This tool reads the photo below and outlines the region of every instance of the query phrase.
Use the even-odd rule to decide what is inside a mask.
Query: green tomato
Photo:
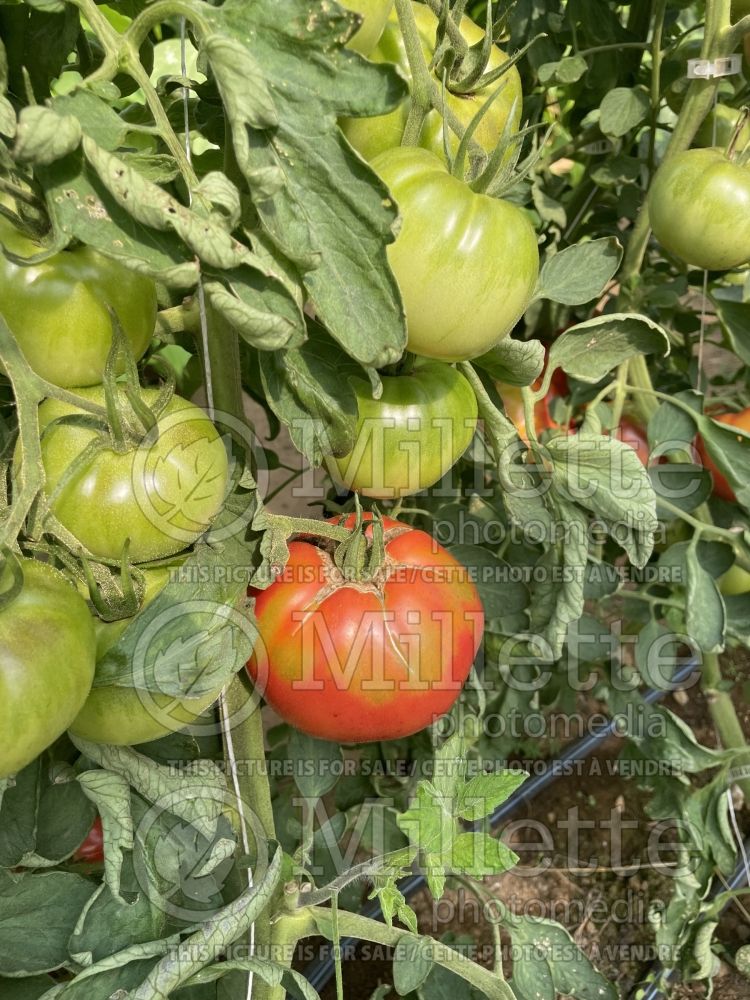
[[[47,564],[23,558],[19,563],[23,581],[19,593],[0,609],[0,779],[16,773],[33,760],[65,731],[85,701],[93,682],[96,646],[93,620],[86,603],[61,573]],[[6,593],[12,584],[12,568],[7,563],[0,577],[0,591]]]
[[[363,55],[369,56],[375,48],[382,34],[393,5],[393,0],[341,0],[342,6],[361,15],[363,19],[363,23],[348,43],[348,47],[357,51]]]
[[[130,540],[129,558],[136,563],[164,558],[181,551],[203,534],[221,508],[228,488],[228,460],[224,445],[214,425],[199,407],[175,395],[158,418],[155,430],[144,435],[139,445],[121,454],[106,447],[76,469],[54,498],[51,511],[84,548],[98,558],[116,560],[121,557],[126,540]],[[47,494],[56,490],[69,467],[100,433],[93,427],[53,421],[82,411],[67,403],[48,398],[38,407]],[[80,390],[80,396],[104,406],[103,388]],[[160,393],[157,389],[144,389],[141,393],[146,404],[153,407]]]
[[[750,167],[731,161],[720,148],[686,150],[667,160],[659,169],[649,192],[648,205],[654,235],[667,250],[691,265],[710,270],[725,270],[742,265],[750,259]]]
[[[65,250],[38,264],[20,266],[0,254],[0,310],[32,369],[45,380],[65,388],[96,385],[102,382],[104,368],[112,342],[112,319],[107,306],[114,310],[136,360],[143,356],[153,336],[157,307],[155,282],[105,257],[88,247],[79,247],[73,250]],[[40,252],[41,248],[20,234],[5,220],[0,217],[0,241],[17,256],[30,257]]]
[[[401,289],[406,315],[409,350],[423,356],[451,362],[478,357],[510,333],[530,303],[538,278],[539,258],[536,234],[525,213],[514,204],[478,193],[449,173],[444,163],[426,150],[400,146],[383,154],[372,164],[389,188],[401,212],[401,228],[395,242],[388,246],[388,260]]]
[[[158,739],[193,723],[198,716],[216,700],[221,692],[221,687],[198,698],[176,699],[170,695],[114,685],[105,685],[92,688],[83,706],[69,728],[73,735],[95,742],[116,745],[133,745]],[[129,618],[114,622],[95,621],[97,663],[117,643],[134,619]],[[143,607],[147,606],[160,592],[169,580],[172,566],[144,570],[145,584]]]
[[[710,112],[695,137],[694,146],[705,147],[715,146],[724,148],[728,147],[734,133],[740,114],[739,110],[723,104],[717,104],[715,111]],[[750,142],[750,120],[742,128],[738,141],[738,148],[741,149]],[[717,134],[714,140],[714,127]]]
[[[475,431],[478,413],[476,398],[467,379],[452,367],[436,362],[421,362],[408,374],[382,377],[383,393],[379,400],[373,399],[369,382],[357,379],[354,386],[358,407],[356,446],[348,456],[329,460],[329,468],[334,479],[347,488],[378,499],[396,498],[418,493],[439,481],[452,467],[470,444]]]
[[[717,582],[721,593],[725,596],[734,596],[744,594],[750,592],[750,573],[735,564],[721,576]]]
[[[474,135],[475,141],[488,152],[495,149],[509,119],[514,133],[518,130],[522,112],[521,78],[514,65],[499,80],[471,94],[453,94],[446,88],[445,104],[465,128],[499,87],[503,89],[481,120]],[[348,141],[368,162],[387,150],[400,145],[409,111],[409,101],[405,100],[398,108],[388,114],[369,118],[345,119],[339,123]],[[395,63],[406,78],[410,79],[409,64],[397,16],[394,11],[372,56],[372,61]],[[413,9],[425,57],[429,65],[435,51],[438,20],[429,8],[422,4],[412,3]],[[419,145],[444,158],[443,118],[434,108],[425,118]],[[471,46],[480,43],[485,32],[466,16],[461,23],[461,34]],[[502,65],[509,57],[495,45],[492,50],[487,70],[491,71]],[[459,142],[458,137],[448,129],[449,148],[456,152]],[[435,85],[442,89],[442,78],[433,73]]]

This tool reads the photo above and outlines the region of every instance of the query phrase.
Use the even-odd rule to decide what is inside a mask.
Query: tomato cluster
[[[354,386],[358,409],[355,444],[350,454],[329,459],[329,468],[338,485],[375,498],[397,498],[430,488],[447,473],[472,441],[478,407],[466,379],[447,365],[477,357],[508,335],[530,303],[538,278],[539,258],[536,234],[526,212],[508,201],[482,193],[448,168],[446,147],[453,158],[461,145],[457,131],[465,131],[477,117],[467,160],[478,170],[500,145],[501,158],[509,158],[522,115],[521,75],[497,46],[490,47],[484,72],[473,89],[458,85],[455,93],[434,63],[440,38],[440,21],[426,4],[411,3],[414,25],[435,89],[443,94],[443,103],[425,113],[416,146],[401,145],[413,102],[408,98],[385,116],[341,120],[341,128],[351,145],[369,162],[388,187],[401,215],[398,236],[388,248],[389,263],[398,283],[405,311],[409,353],[434,364],[406,362],[405,370],[383,373],[383,394],[375,400],[367,382],[357,380]],[[410,64],[400,21],[390,2],[360,1],[345,4],[365,17],[351,44],[376,62],[393,64],[411,84]],[[478,51],[485,33],[467,16],[456,26],[467,45]],[[499,80],[493,75],[504,67]]]
[[[41,247],[2,218],[0,222],[0,311],[31,369],[50,386],[38,412],[41,440],[43,529],[78,555],[116,567],[127,559],[146,581],[144,604],[154,599],[166,582],[170,571],[142,565],[181,553],[205,532],[222,508],[229,484],[228,456],[218,431],[198,406],[167,391],[140,386],[135,367],[153,338],[157,305],[155,282],[81,245],[46,257]],[[128,744],[151,740],[193,720],[219,694],[179,702],[148,693],[157,707],[169,701],[169,714],[155,711],[135,688],[93,685],[96,666],[133,620],[108,623],[92,612],[83,595],[52,563],[6,555],[0,569],[0,778],[18,772],[67,730],[92,741]],[[19,438],[11,472],[16,485],[28,474]]]

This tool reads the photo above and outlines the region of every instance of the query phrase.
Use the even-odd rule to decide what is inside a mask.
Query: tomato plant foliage
[[[750,644],[750,324],[747,82],[744,76],[687,78],[687,59],[724,59],[746,43],[746,4],[715,0],[487,2],[331,0],[0,1],[0,996],[62,1000],[196,998],[319,996],[293,959],[300,940],[353,937],[393,949],[393,984],[400,997],[615,998],[632,964],[598,970],[572,925],[514,911],[496,877],[523,861],[497,827],[526,794],[529,765],[559,748],[547,727],[556,713],[600,709],[618,717],[622,767],[646,793],[642,824],[677,821],[679,867],[651,932],[667,968],[696,981],[713,977],[720,905],[708,892],[714,872],[726,879],[736,862],[738,789],[749,799],[744,735],[718,656]],[[422,936],[404,877],[418,872],[433,899],[468,891],[493,911],[494,962],[473,962],[453,939]],[[680,714],[654,703],[672,687],[686,649],[696,659],[718,745],[703,746]],[[359,913],[368,895],[379,903],[383,924]],[[491,725],[521,718],[521,733]],[[502,947],[513,943],[512,980]],[[639,966],[637,978],[667,976]]]

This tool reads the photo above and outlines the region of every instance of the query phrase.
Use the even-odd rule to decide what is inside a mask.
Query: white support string
[[[239,821],[241,842],[245,856],[250,853],[247,819],[245,815],[239,780],[239,775],[226,694],[223,690],[219,699],[219,708],[228,764]],[[211,365],[208,347],[208,328],[204,290],[201,277],[199,277],[197,291],[208,410],[210,418],[215,420],[215,409]],[[186,85],[183,89],[183,116],[185,139],[185,151],[188,162],[192,165],[192,155],[190,138],[189,101],[189,89]],[[181,75],[187,81],[186,40],[186,18],[180,17],[180,41]],[[250,970],[247,974],[247,1000],[251,1000],[253,991],[254,973]],[[255,922],[249,928],[250,955],[255,953]],[[247,884],[250,889],[253,885],[253,875],[251,869],[247,868]],[[188,191],[189,202],[192,203],[192,193]]]

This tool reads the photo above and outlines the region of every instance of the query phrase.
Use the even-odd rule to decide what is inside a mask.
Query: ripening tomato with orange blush
[[[484,622],[483,604],[467,569],[427,534],[399,521],[383,518],[384,557],[370,578],[350,579],[337,567],[329,547],[307,538],[290,542],[289,560],[281,576],[266,590],[254,592],[259,638],[247,670],[265,699],[286,722],[313,736],[342,743],[355,743],[402,738],[426,728],[454,704],[472,667],[482,637]],[[353,529],[354,514],[335,522]],[[369,522],[364,535],[372,547],[373,529]]]

